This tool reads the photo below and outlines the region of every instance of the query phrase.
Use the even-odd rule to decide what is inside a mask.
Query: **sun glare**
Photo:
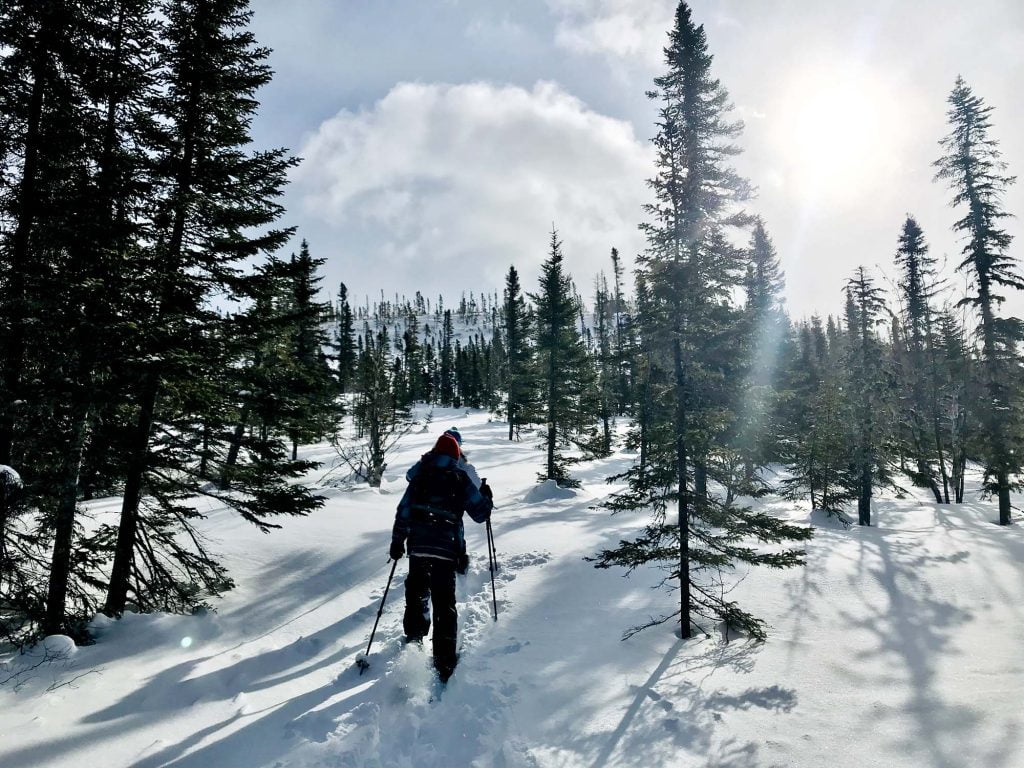
[[[787,119],[782,139],[785,143],[783,151],[789,182],[808,195],[816,197],[841,198],[863,193],[865,185],[883,162],[884,143],[883,126],[887,110],[884,90],[876,88],[866,75],[856,74],[830,77],[818,77],[794,85],[789,99],[790,107],[784,113]]]

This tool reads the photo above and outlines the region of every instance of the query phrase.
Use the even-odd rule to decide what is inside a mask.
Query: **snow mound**
[[[69,658],[75,654],[78,650],[73,640],[69,636],[57,634],[48,636],[43,639],[41,644],[47,656],[53,658],[64,659]]]
[[[813,509],[807,521],[816,528],[827,528],[844,530],[849,529],[853,521],[844,513],[840,511],[831,511],[820,509]]]
[[[556,481],[552,479],[548,479],[538,484],[529,490],[523,497],[523,502],[530,504],[575,498],[579,495],[579,491],[571,488],[564,488],[558,485]]]
[[[15,487],[20,489],[23,485],[22,480],[19,474],[13,467],[4,464],[0,464],[0,486]]]

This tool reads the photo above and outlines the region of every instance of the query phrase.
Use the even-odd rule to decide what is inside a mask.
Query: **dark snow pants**
[[[406,636],[411,639],[424,637],[430,629],[431,619],[431,601],[433,605],[433,652],[435,666],[439,669],[453,670],[456,660],[457,614],[455,588],[455,563],[435,558],[414,556],[409,557],[409,574],[405,583],[406,604],[403,625]]]

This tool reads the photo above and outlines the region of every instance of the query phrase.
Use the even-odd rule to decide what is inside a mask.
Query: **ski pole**
[[[486,522],[486,530],[488,542],[488,549],[490,565],[490,571],[492,586],[492,600],[495,623],[497,620],[496,593],[494,575],[496,568],[496,555],[493,542],[493,533],[489,516]]]
[[[369,668],[369,664],[366,658],[369,654],[378,624],[384,609],[385,602],[394,576],[398,561],[394,560],[382,599],[379,607],[374,625],[370,637],[366,651],[363,659],[357,659],[356,663],[360,670],[360,675]]]

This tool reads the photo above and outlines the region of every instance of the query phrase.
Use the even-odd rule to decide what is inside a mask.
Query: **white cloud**
[[[659,67],[663,58],[662,50],[666,42],[666,34],[671,27],[676,4],[675,0],[547,0],[549,6],[558,18],[556,41],[562,47],[579,53],[602,54],[622,60],[633,60],[647,67]]]
[[[642,247],[640,206],[649,197],[644,182],[654,168],[648,144],[637,140],[630,123],[598,114],[554,83],[540,82],[531,89],[480,83],[458,85],[401,83],[371,107],[355,112],[344,110],[321,124],[298,153],[305,159],[294,175],[292,196],[297,194],[307,216],[320,221],[318,253],[331,257],[327,275],[356,283],[356,291],[390,290],[438,292],[500,288],[502,276],[512,262],[527,276],[532,290],[535,267],[544,259],[547,234],[554,222],[564,239],[567,264],[587,295],[595,271],[609,268],[608,252],[613,245],[630,255]]]

